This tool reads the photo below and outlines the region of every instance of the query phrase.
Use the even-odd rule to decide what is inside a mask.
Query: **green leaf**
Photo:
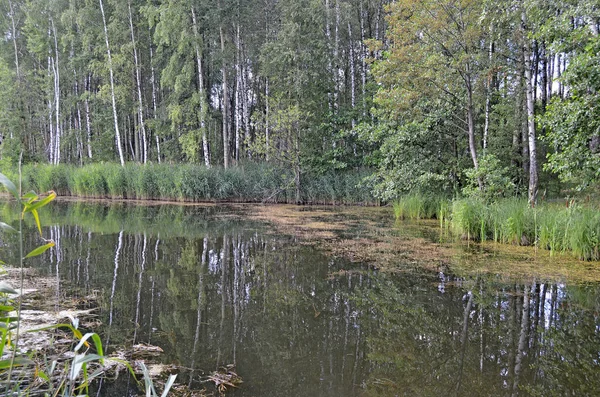
[[[33,216],[37,227],[40,234],[41,237],[42,235],[41,225],[38,212],[35,209],[30,211]],[[22,216],[24,216],[24,213],[26,212],[23,212]]]
[[[74,328],[71,324],[64,323],[62,324],[57,324],[44,327],[30,330],[26,331],[29,332],[36,332],[48,330],[53,329],[63,328],[67,328],[71,330],[75,336],[79,339],[82,339],[83,335],[82,334],[78,329]]]
[[[39,378],[40,378],[47,382],[50,382],[50,378],[49,377],[44,371],[40,370],[37,373]]]
[[[88,345],[87,340],[91,337],[93,341],[96,348],[96,350],[99,356],[103,356],[103,348],[101,340],[98,334],[94,333],[86,333],[81,339],[78,345],[75,347],[74,351],[77,352],[85,343],[86,347]],[[101,359],[101,363],[103,364],[103,359]]]
[[[0,173],[0,184],[4,185],[9,192],[18,200],[19,200],[19,196],[16,187],[13,182],[8,179],[4,174]]]
[[[24,195],[23,195],[22,199],[26,201],[28,203],[30,203],[38,199],[39,196],[35,193],[35,192],[31,191]]]
[[[11,287],[11,286],[4,282],[0,282],[0,293],[14,294],[18,294],[18,292]]]
[[[27,358],[23,357],[15,357],[13,362],[11,359],[0,360],[0,370],[8,369],[13,367],[30,365],[34,365],[35,363],[31,360]]]
[[[24,212],[28,212],[36,210],[43,207],[53,200],[57,197],[56,193],[54,191],[50,191],[46,197],[39,201],[37,201],[33,203],[28,203],[25,205]]]
[[[25,258],[35,257],[40,255],[49,249],[55,246],[55,243],[52,241],[48,243],[35,249],[26,255]]]
[[[0,229],[4,231],[11,232],[18,232],[13,227],[3,222],[0,222]]]

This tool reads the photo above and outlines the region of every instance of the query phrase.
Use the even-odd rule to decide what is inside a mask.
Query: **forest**
[[[598,33],[600,6],[597,1],[547,0],[218,0],[1,0],[2,39],[0,43],[0,167],[13,170],[17,163],[86,166],[102,163],[183,164],[227,169],[246,164],[266,164],[288,173],[299,202],[303,185],[324,175],[358,174],[357,183],[367,187],[378,200],[390,201],[410,192],[475,196],[491,198],[523,196],[532,204],[539,199],[594,192],[600,181],[600,141],[598,107],[600,82]]]

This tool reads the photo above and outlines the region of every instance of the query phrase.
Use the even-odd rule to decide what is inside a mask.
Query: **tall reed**
[[[208,168],[202,165],[180,164],[151,164],[145,165],[130,163],[123,167],[114,163],[97,163],[79,167],[64,165],[52,165],[30,164],[24,167],[24,184],[27,189],[44,190],[52,186],[58,194],[85,197],[124,199],[169,200],[196,202],[210,201],[265,202],[280,203],[295,202],[295,185],[291,170],[274,164],[247,162],[231,168],[214,167]],[[371,188],[362,181],[369,175],[369,170],[351,170],[321,174],[301,174],[301,198],[304,203],[313,204],[374,204],[378,202],[371,193]]]

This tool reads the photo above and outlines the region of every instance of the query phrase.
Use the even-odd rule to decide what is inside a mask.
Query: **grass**
[[[248,162],[228,169],[217,167],[207,168],[203,165],[141,164],[130,163],[123,167],[114,163],[100,163],[83,166],[29,164],[23,167],[23,182],[25,190],[46,191],[53,190],[62,196],[121,199],[162,200],[186,202],[256,202],[289,203],[295,202],[295,188],[291,171],[273,164]],[[377,200],[372,196],[370,187],[362,182],[369,174],[368,170],[353,170],[319,175],[303,174],[301,180],[301,198],[303,203],[312,204],[376,204]]]
[[[396,219],[410,219],[414,220],[421,219],[439,219],[443,221],[448,213],[449,205],[449,201],[443,197],[427,195],[414,194],[410,194],[399,199],[392,203]]]
[[[481,241],[489,240],[500,243],[525,246],[535,246],[556,253],[568,252],[580,260],[600,261],[600,209],[590,204],[582,205],[572,201],[565,203],[547,203],[531,208],[525,199],[504,199],[491,204],[472,198],[455,199],[450,203],[444,199],[414,194],[402,198],[393,204],[394,212],[397,219],[440,219],[440,226],[448,225],[448,219],[453,235],[463,239]],[[438,208],[436,213],[433,208]]]

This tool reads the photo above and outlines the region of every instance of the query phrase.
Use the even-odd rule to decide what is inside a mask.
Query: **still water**
[[[245,382],[229,396],[548,396],[553,395],[600,396],[600,287],[592,283],[577,285],[545,281],[541,279],[513,280],[500,275],[456,276],[448,273],[413,270],[390,274],[329,256],[310,244],[276,230],[273,225],[248,219],[253,207],[106,204],[61,201],[43,212],[44,234],[56,241],[58,247],[32,264],[44,275],[59,278],[63,289],[77,287],[79,295],[98,293],[103,338],[110,349],[140,342],[159,346],[164,350],[163,361],[180,367],[178,382],[199,386],[198,381],[215,369],[232,364]],[[117,395],[107,386],[104,395]],[[340,217],[344,210],[330,209]]]

